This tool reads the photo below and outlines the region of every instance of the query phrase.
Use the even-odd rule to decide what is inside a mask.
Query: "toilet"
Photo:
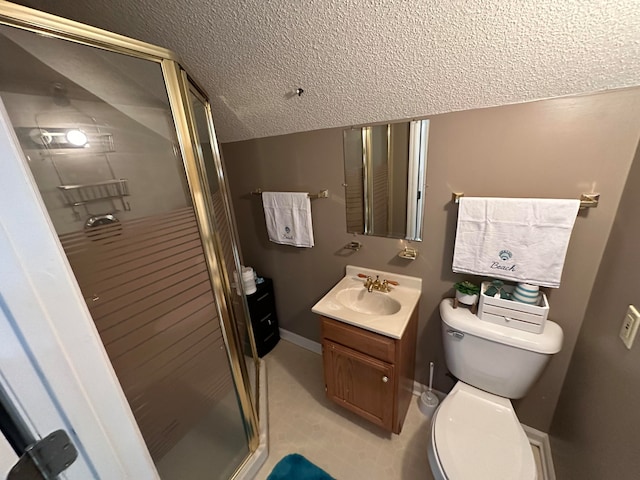
[[[536,466],[529,441],[514,411],[510,399],[522,398],[541,374],[552,355],[560,351],[563,337],[562,328],[552,321],[546,321],[543,333],[532,333],[484,321],[465,308],[453,308],[453,299],[444,299],[440,305],[443,341],[447,367],[459,380],[436,411],[432,419],[428,447],[428,458],[435,480],[537,480]]]

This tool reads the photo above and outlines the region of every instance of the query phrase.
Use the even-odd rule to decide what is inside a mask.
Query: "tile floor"
[[[256,480],[265,480],[278,461],[287,454],[300,453],[338,480],[393,480],[432,479],[427,458],[428,420],[419,412],[416,401],[412,402],[401,435],[389,434],[327,400],[324,393],[321,356],[282,340],[272,352],[265,357],[267,363],[270,449],[269,458],[256,476]]]
[[[265,480],[280,458],[291,453],[300,453],[335,478],[341,480],[433,480],[427,458],[428,419],[419,412],[416,399],[411,403],[401,435],[388,434],[351,413],[327,400],[324,393],[321,356],[306,350],[286,341],[281,341],[274,350],[265,357],[267,364],[270,456],[256,476],[256,480]],[[534,447],[534,453],[539,463],[538,447]]]

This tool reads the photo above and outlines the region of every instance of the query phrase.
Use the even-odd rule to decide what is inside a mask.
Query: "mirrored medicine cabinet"
[[[421,241],[422,237],[429,120],[419,120],[409,122],[393,123],[349,128],[344,131],[344,155],[347,232],[351,233]]]

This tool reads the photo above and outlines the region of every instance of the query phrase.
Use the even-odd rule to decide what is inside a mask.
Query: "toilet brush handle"
[[[430,362],[430,367],[429,382],[428,391],[430,392],[432,391],[432,387],[434,368],[434,362]]]

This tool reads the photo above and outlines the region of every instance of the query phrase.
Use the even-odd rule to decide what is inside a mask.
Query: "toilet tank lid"
[[[561,350],[563,338],[562,328],[554,322],[546,320],[543,332],[539,333],[528,332],[484,321],[477,316],[471,313],[469,309],[462,307],[453,309],[453,299],[444,299],[440,304],[440,315],[444,323],[453,329],[495,342],[534,352],[545,354],[555,354]]]

